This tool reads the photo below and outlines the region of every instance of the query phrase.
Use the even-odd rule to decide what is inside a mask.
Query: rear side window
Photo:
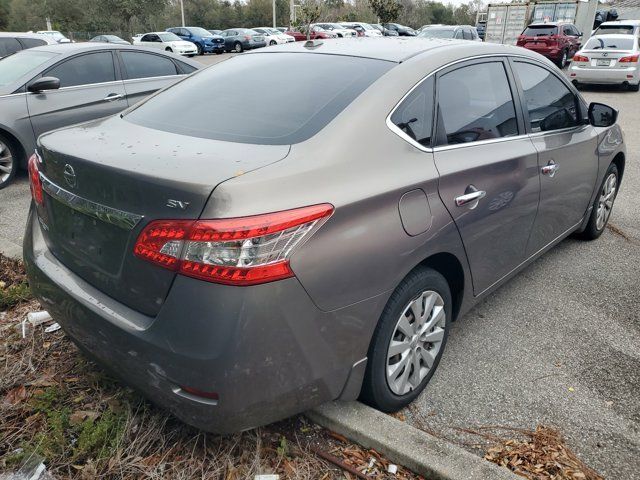
[[[100,52],[75,57],[69,60],[64,61],[47,71],[44,76],[50,76],[57,77],[60,81],[60,86],[65,87],[110,82],[115,81],[115,71],[111,52]]]
[[[4,37],[0,37],[0,57],[11,55],[23,49],[21,45],[15,38]]]
[[[543,25],[539,26],[529,26],[524,30],[523,35],[536,37],[537,36],[547,36],[554,35],[558,34],[558,28],[555,26],[550,26]]]
[[[301,53],[262,53],[238,56],[214,66],[177,84],[134,109],[124,118],[132,123],[156,129],[185,135],[240,143],[285,145],[302,142],[314,135],[332,120],[372,83],[392,67],[394,63],[377,60],[344,56]],[[238,94],[230,95],[226,89],[212,88],[212,85],[231,85]],[[295,72],[296,82],[290,82],[282,72]]]
[[[434,78],[432,75],[415,88],[404,100],[394,112],[391,117],[391,121],[405,134],[420,144],[426,147],[431,147],[431,140],[433,117],[434,95]]]
[[[523,89],[531,132],[538,132],[549,131],[577,126],[579,118],[576,97],[565,84],[549,71],[541,67],[532,64],[521,62],[514,62],[514,67]]]
[[[121,51],[121,57],[125,67],[127,79],[132,79],[156,77],[176,75],[177,71],[175,65],[171,59],[152,54],[139,52]]]
[[[473,38],[471,31],[472,30],[466,29],[464,29],[463,32],[463,38],[466,40],[472,40]]]
[[[513,99],[507,76],[502,62],[489,62],[462,67],[444,75],[439,79],[438,94],[438,127],[443,129],[445,135],[438,135],[440,144],[457,144],[518,135],[517,123]]]
[[[25,49],[32,48],[45,45],[47,44],[47,42],[41,39],[29,38],[19,38],[19,42],[22,44]]]

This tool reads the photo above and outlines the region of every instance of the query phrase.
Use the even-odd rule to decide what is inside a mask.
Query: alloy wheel
[[[615,173],[611,173],[607,178],[603,185],[597,208],[596,219],[596,226],[597,230],[602,230],[606,224],[610,216],[615,198],[617,186],[617,177]]]
[[[443,298],[436,292],[428,290],[423,292],[411,301],[404,309],[396,325],[387,350],[386,377],[389,388],[397,395],[404,395],[417,388],[430,371],[441,348],[445,333],[446,317]]]
[[[237,43],[234,48],[235,52],[240,53],[242,52],[242,45],[239,43]]]
[[[0,141],[0,184],[6,182],[9,178],[13,169],[13,156],[11,151],[8,146],[4,142]]]

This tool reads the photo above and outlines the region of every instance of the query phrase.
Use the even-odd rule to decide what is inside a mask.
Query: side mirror
[[[588,116],[590,124],[597,127],[608,127],[615,124],[618,116],[618,111],[611,107],[603,104],[594,102],[589,105]]]
[[[31,83],[28,87],[28,91],[34,93],[38,93],[49,90],[56,90],[60,88],[60,80],[55,77],[43,77],[38,79]]]

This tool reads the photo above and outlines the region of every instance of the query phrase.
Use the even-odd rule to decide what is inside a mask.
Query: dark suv
[[[534,51],[554,61],[560,68],[564,68],[567,63],[580,48],[582,34],[574,25],[569,23],[550,22],[548,23],[534,23],[529,25],[518,38],[516,45],[525,48]]]
[[[224,52],[225,48],[225,42],[222,36],[213,34],[201,27],[176,27],[172,28],[168,28],[167,31],[175,34],[182,40],[188,41],[194,43],[196,46],[198,51],[198,55],[202,55],[206,53],[213,53],[220,54]]]

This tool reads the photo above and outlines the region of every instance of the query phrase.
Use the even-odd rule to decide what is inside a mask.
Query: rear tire
[[[243,51],[243,47],[241,43],[240,42],[236,42],[234,45],[234,51],[237,53],[242,53]]]
[[[557,64],[560,69],[564,69],[567,64],[568,58],[568,54],[566,50],[564,50],[561,57],[560,58],[557,63]]]
[[[441,274],[429,268],[418,268],[409,274],[394,291],[384,309],[375,331],[369,348],[367,365],[360,398],[366,403],[384,412],[392,412],[401,409],[417,398],[429,381],[437,367],[445,347],[452,317],[452,302],[450,290],[447,282]]]
[[[594,203],[589,221],[585,230],[577,236],[585,240],[595,240],[603,233],[609,220],[618,190],[619,180],[619,173],[616,165],[612,163],[607,170]]]
[[[11,183],[17,171],[19,162],[19,151],[12,141],[0,134],[0,189],[3,189]]]

